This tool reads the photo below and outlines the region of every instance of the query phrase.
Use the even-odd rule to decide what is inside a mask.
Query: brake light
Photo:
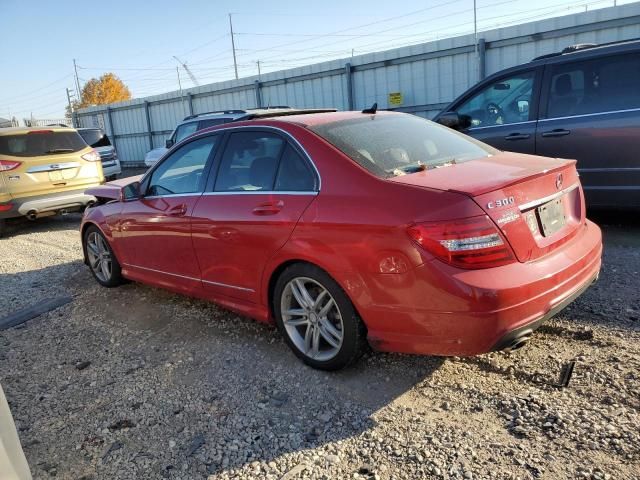
[[[102,159],[97,151],[92,149],[91,151],[87,153],[82,155],[81,158],[87,161],[94,162],[100,161]]]
[[[26,133],[29,135],[34,134],[46,134],[53,133],[53,130],[33,130]]]
[[[410,226],[407,230],[408,235],[418,244],[437,258],[454,266],[467,269],[478,269],[495,267],[515,262],[515,258],[510,248],[505,242],[494,223],[484,214],[483,216],[455,220],[447,222],[435,222],[423,223]]]
[[[5,204],[0,204],[0,212],[7,211],[11,210],[13,208],[13,204],[9,203]]]
[[[17,161],[9,160],[4,160],[0,159],[0,172],[12,170],[20,166],[21,162]]]

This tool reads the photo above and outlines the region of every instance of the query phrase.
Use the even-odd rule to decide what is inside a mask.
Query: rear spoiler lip
[[[541,177],[549,173],[564,169],[569,166],[578,164],[576,159],[569,159],[557,158],[557,160],[563,160],[562,164],[550,169],[543,170],[526,178],[526,180],[529,180]],[[481,189],[470,191],[451,189],[447,189],[446,191],[473,197],[496,191],[492,186],[491,188]],[[517,179],[512,182],[506,183],[497,189],[504,189],[519,183],[522,182],[522,179]]]

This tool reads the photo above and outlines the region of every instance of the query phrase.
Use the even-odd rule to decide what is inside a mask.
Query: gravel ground
[[[527,346],[511,354],[494,353],[472,358],[439,358],[368,353],[355,367],[332,374],[315,371],[298,362],[274,330],[209,304],[134,283],[115,289],[99,288],[81,261],[77,214],[19,226],[0,242],[1,317],[44,298],[73,295],[73,302],[0,334],[0,380],[9,399],[34,478],[95,479],[225,479],[229,478],[406,479],[426,478],[499,479],[559,478],[640,479],[640,288],[640,225],[630,220],[606,227],[605,259],[600,281],[565,311],[542,327]],[[575,359],[575,372],[568,388],[557,388],[561,366]]]

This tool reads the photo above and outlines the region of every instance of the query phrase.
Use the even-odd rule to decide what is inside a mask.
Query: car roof
[[[180,125],[192,122],[209,119],[224,118],[229,118],[233,119],[240,118],[245,116],[258,115],[271,112],[284,112],[294,110],[287,106],[270,106],[265,108],[243,109],[234,109],[206,112],[204,112],[187,116],[177,124]]]
[[[550,63],[560,63],[566,61],[571,61],[592,56],[599,56],[603,54],[614,54],[618,52],[640,49],[640,39],[632,39],[628,40],[618,41],[601,44],[595,44],[587,43],[571,45],[560,51],[536,57],[529,62],[511,68],[513,68]]]
[[[71,127],[62,127],[54,126],[50,127],[12,127],[0,128],[0,135],[25,134],[34,131],[50,131],[55,132],[76,131]]]
[[[259,126],[276,126],[283,123],[296,125],[307,128],[347,120],[361,118],[374,115],[382,116],[399,115],[408,115],[402,112],[384,111],[377,111],[375,114],[365,113],[358,111],[337,111],[332,109],[330,110],[311,110],[307,111],[301,110],[285,114],[271,114],[223,124],[210,127],[200,130],[197,134],[213,131],[223,130],[236,127]]]

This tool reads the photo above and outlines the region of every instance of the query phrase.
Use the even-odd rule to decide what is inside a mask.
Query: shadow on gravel
[[[13,275],[0,275],[0,284],[19,282],[30,303],[53,291],[65,291],[74,297],[73,303],[29,321],[20,328],[2,332],[6,348],[3,357],[12,367],[1,375],[19,425],[21,437],[35,477],[46,477],[48,469],[55,469],[62,478],[118,478],[200,478],[246,466],[257,460],[267,462],[282,456],[326,445],[330,449],[320,461],[329,466],[337,452],[334,442],[366,434],[375,424],[373,414],[428,378],[445,362],[440,358],[367,353],[357,364],[340,372],[328,373],[314,370],[301,363],[286,346],[275,329],[202,302],[134,283],[107,290],[96,285],[86,267],[78,261]]]
[[[31,221],[25,218],[14,218],[7,221],[6,231],[0,239],[9,239],[33,233],[49,232],[54,231],[74,229],[79,229],[80,223],[82,218],[82,214],[76,212],[65,215],[59,215],[41,218]]]

